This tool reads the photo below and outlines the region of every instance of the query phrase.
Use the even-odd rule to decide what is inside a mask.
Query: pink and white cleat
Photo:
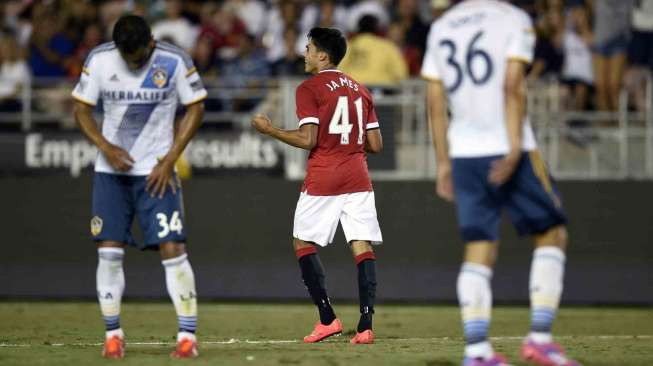
[[[353,344],[370,344],[374,343],[374,335],[373,330],[369,329],[362,332],[358,332],[351,340],[350,343]]]
[[[546,366],[581,366],[581,364],[566,357],[564,350],[559,344],[553,342],[542,344],[537,344],[527,339],[522,345],[521,352],[522,359],[537,365]]]
[[[342,333],[342,324],[340,320],[336,318],[332,323],[328,325],[324,325],[319,322],[317,322],[314,329],[311,334],[303,338],[304,343],[313,343],[321,341],[324,339],[334,335],[338,335]]]
[[[503,355],[495,353],[493,357],[489,359],[475,358],[470,358],[466,357],[463,361],[462,366],[511,366]]]

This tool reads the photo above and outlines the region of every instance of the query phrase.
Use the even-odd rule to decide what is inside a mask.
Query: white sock
[[[163,260],[162,263],[165,269],[167,289],[175,307],[179,322],[179,332],[195,333],[197,320],[197,298],[195,286],[194,274],[190,264],[187,258],[187,254],[182,255],[171,259]]]
[[[465,357],[487,359],[492,357],[494,353],[490,344],[487,340],[487,336],[490,322],[490,316],[492,304],[492,294],[490,285],[490,281],[492,276],[492,271],[489,267],[479,264],[469,262],[465,262],[462,266],[457,281],[457,292],[460,305],[466,343],[465,352]]]
[[[566,258],[564,253],[560,248],[551,246],[539,247],[534,251],[530,275],[530,282],[529,287],[530,291],[531,311],[531,329],[529,335],[529,339],[536,343],[548,343],[552,341],[551,331],[552,323],[555,318],[563,288],[564,265]]]
[[[125,281],[123,269],[124,248],[103,247],[98,249],[98,265],[96,275],[96,289],[102,315],[105,323],[107,334],[109,337],[109,333],[118,330],[122,333],[120,329],[120,314],[121,300],[125,286]]]
[[[196,337],[197,336],[193,333],[191,333],[182,331],[177,333],[177,342],[181,341],[183,339],[189,339],[194,342],[197,342]]]
[[[124,339],[124,333],[122,329],[120,328],[117,329],[109,331],[106,331],[105,337],[108,339],[108,338],[112,338],[113,336],[117,335],[119,338]]]

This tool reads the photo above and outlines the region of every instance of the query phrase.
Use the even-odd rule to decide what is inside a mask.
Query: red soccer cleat
[[[124,357],[124,342],[122,338],[117,335],[113,336],[105,339],[105,340],[102,352],[102,356],[106,358],[119,359]]]
[[[342,333],[342,324],[340,320],[336,318],[332,323],[328,325],[324,325],[319,322],[316,324],[314,329],[312,333],[304,338],[304,343],[313,343],[318,342],[324,339],[334,335],[338,335]]]
[[[373,330],[369,329],[362,332],[357,332],[357,334],[351,339],[350,343],[353,344],[370,344],[374,343],[374,335]]]
[[[189,338],[181,338],[177,343],[177,347],[175,351],[171,353],[171,357],[176,358],[193,358],[198,357],[197,342]]]

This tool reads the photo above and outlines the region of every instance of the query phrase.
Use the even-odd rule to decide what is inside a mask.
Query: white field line
[[[580,335],[576,336],[557,336],[556,339],[561,340],[581,339],[584,340],[626,340],[630,339],[637,340],[646,340],[653,339],[653,335]],[[252,340],[231,338],[225,341],[202,341],[198,343],[201,345],[221,345],[244,344],[290,344],[301,343],[301,340]],[[384,342],[435,342],[458,341],[461,337],[435,337],[433,338],[394,338],[378,339]],[[102,343],[59,343],[45,344],[45,346],[60,347],[81,347],[102,346]],[[176,344],[173,342],[127,342],[126,346],[170,346]],[[0,343],[0,348],[24,348],[44,346],[44,344],[20,344]],[[505,336],[501,337],[489,337],[493,341],[519,341],[523,339],[523,336]],[[333,343],[333,340],[326,340],[327,343]]]

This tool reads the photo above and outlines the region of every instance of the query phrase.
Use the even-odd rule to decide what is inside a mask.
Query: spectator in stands
[[[307,34],[312,28],[317,27],[335,28],[340,30],[344,34],[347,28],[347,8],[338,4],[336,0],[320,0],[307,5],[304,9],[300,18],[300,33],[296,43],[296,51],[298,55],[303,55],[308,41]]]
[[[388,31],[388,38],[400,49],[408,68],[408,71],[411,76],[419,75],[421,70],[421,66],[423,55],[418,48],[406,45],[406,41],[405,28],[399,23],[394,22],[390,24]]]
[[[358,81],[366,85],[379,86],[392,86],[407,78],[408,74],[408,68],[399,48],[391,41],[377,35],[379,24],[378,19],[372,15],[365,15],[359,20],[358,34],[349,41],[347,53],[339,66],[340,70],[350,75]]]
[[[168,39],[177,46],[183,49],[187,52],[191,54],[196,42],[197,32],[197,28],[189,21],[182,16],[182,2],[179,0],[166,0],[165,6],[166,18],[155,23],[152,28],[152,32],[155,39],[159,40]]]
[[[209,37],[199,37],[196,44],[193,57],[195,62],[195,66],[202,77],[205,81],[217,78],[217,73],[216,52],[213,43]]]
[[[570,98],[564,97],[565,107],[575,111],[584,111],[589,108],[589,96],[593,86],[594,79],[591,47],[592,41],[592,33],[590,28],[588,7],[581,3],[572,6],[568,11],[562,41],[564,60],[562,71],[562,81],[566,87],[565,92]],[[588,121],[580,119],[569,120],[570,130],[568,136],[571,142],[581,147],[585,147],[590,142],[595,139],[591,131],[587,129],[589,125]]]
[[[226,109],[236,111],[247,111],[253,109],[261,100],[260,96],[251,96],[248,89],[263,84],[269,76],[270,72],[263,49],[257,47],[255,35],[244,34],[239,36],[238,48],[236,57],[228,61],[223,65],[222,70],[221,84],[226,87],[232,88],[232,92],[235,96],[231,101],[231,106],[227,105]]]
[[[298,38],[298,34],[295,28],[291,27],[286,29],[284,33],[285,55],[282,59],[278,60],[270,65],[271,73],[274,76],[297,76],[305,74],[305,63],[304,58],[298,55],[295,49],[295,42]]]
[[[394,22],[398,24],[402,28],[404,36],[403,48],[404,50],[404,55],[414,52],[406,49],[415,49],[419,54],[419,59],[420,63],[417,71],[411,69],[410,75],[418,75],[421,68],[421,60],[425,50],[427,37],[429,30],[429,26],[423,22],[419,15],[418,0],[397,0],[396,13],[394,17]]]
[[[21,104],[19,99],[21,89],[30,82],[30,77],[29,70],[16,41],[15,37],[8,35],[0,35],[0,112],[15,112],[21,110]]]
[[[544,6],[540,9],[541,13],[536,22],[536,28],[537,38],[535,50],[534,61],[528,76],[528,80],[531,84],[540,79],[559,79],[562,69],[563,59],[562,40],[565,28],[565,18],[562,4],[562,0],[548,0],[543,2]]]
[[[31,8],[29,2],[16,0],[11,0],[0,5],[0,8],[4,11],[4,15],[2,18],[2,27],[7,28],[15,35],[18,45],[22,48],[27,47],[30,39],[33,28],[31,21]]]
[[[280,0],[278,4],[272,8],[269,14],[267,29],[263,38],[263,43],[267,50],[266,55],[267,59],[270,63],[274,63],[285,56],[285,46],[284,33],[287,28],[299,28],[299,17],[302,10],[300,5],[291,0]]]
[[[594,2],[594,23],[593,40],[594,62],[594,76],[597,98],[597,104],[600,110],[607,111],[613,111],[617,109],[626,61],[626,53],[630,36],[630,28],[631,12],[634,0],[601,0]]]
[[[570,106],[573,110],[580,111],[587,110],[589,98],[589,93],[593,85],[594,77],[592,70],[592,55],[590,46],[592,42],[592,34],[590,29],[588,9],[582,4],[573,7],[569,9],[562,41],[564,56],[564,60],[562,72],[562,81],[570,88],[572,99],[572,105]]]
[[[206,40],[210,42],[212,48],[212,52],[218,60],[223,61],[235,57],[240,37],[247,32],[245,24],[239,19],[236,13],[236,9],[228,3],[214,10],[209,24],[203,24],[197,40]]]
[[[390,22],[390,18],[387,5],[388,5],[389,0],[360,0],[349,7],[347,25],[347,32],[357,32],[361,18],[366,15],[373,15],[377,20],[379,30],[385,30],[388,26]]]
[[[88,55],[92,49],[102,43],[103,39],[102,37],[103,33],[98,23],[91,23],[82,31],[83,37],[80,43],[75,50],[68,66],[67,74],[71,79],[75,79],[79,78],[84,63]]]
[[[71,57],[74,50],[74,43],[61,31],[61,27],[56,14],[50,9],[45,9],[45,12],[39,17],[38,4],[33,8],[33,24],[38,24],[34,29],[30,41],[30,53],[29,62],[33,75],[38,78],[61,78],[66,76],[66,69],[71,60]]]
[[[227,0],[225,5],[233,9],[234,9],[236,16],[243,21],[246,27],[247,33],[254,35],[257,37],[261,37],[266,28],[266,10],[265,1],[257,0]]]
[[[97,24],[97,8],[93,3],[85,1],[72,1],[65,3],[61,3],[58,15],[64,25],[64,29],[66,36],[76,44],[82,43],[86,31],[91,24]]]
[[[653,65],[653,0],[640,0],[632,12],[632,26],[633,34],[629,48],[629,53],[628,57],[630,64],[629,68],[626,74],[625,83],[627,89],[632,96],[636,109],[640,111],[644,111],[646,107],[646,82],[652,77]]]
[[[318,27],[323,27],[336,28],[344,32],[346,31],[347,13],[347,8],[341,5],[340,6],[336,0],[318,0],[308,4],[303,10],[300,21],[302,34],[305,38],[311,28]]]

